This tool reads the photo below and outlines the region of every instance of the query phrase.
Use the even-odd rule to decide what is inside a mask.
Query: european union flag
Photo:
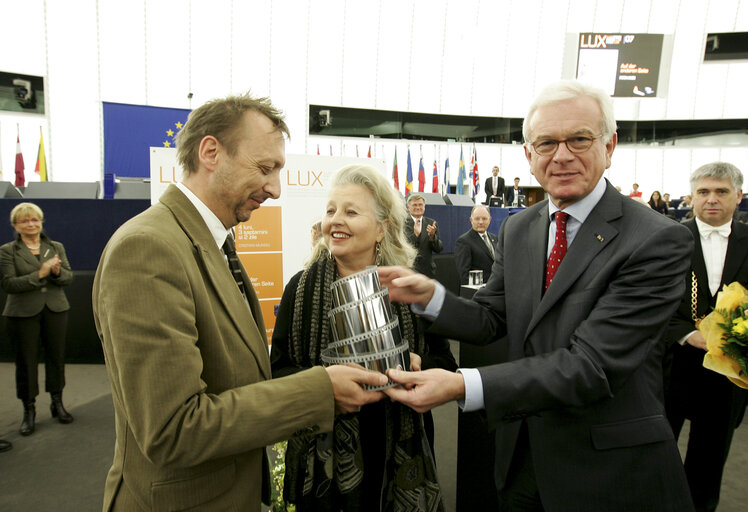
[[[127,177],[150,177],[150,147],[175,147],[175,137],[186,121],[191,110],[103,102],[104,140],[104,172]]]

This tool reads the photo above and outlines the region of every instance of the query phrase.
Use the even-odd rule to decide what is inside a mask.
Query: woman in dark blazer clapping
[[[15,353],[17,397],[23,402],[24,410],[23,420],[19,431],[23,435],[33,434],[35,427],[35,399],[39,392],[37,376],[38,360],[38,342],[40,338],[45,352],[45,390],[51,394],[51,414],[62,423],[70,423],[74,419],[65,409],[62,402],[62,390],[65,384],[64,369],[65,337],[69,304],[62,287],[71,283],[73,275],[62,244],[51,240],[42,231],[43,213],[37,205],[28,202],[19,204],[11,211],[10,221],[17,233],[16,240],[0,246],[0,270],[2,277],[2,288],[8,294],[3,314],[6,318],[8,334]]]

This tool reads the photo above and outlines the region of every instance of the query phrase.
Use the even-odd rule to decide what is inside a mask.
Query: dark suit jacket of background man
[[[482,238],[474,229],[471,229],[456,240],[454,253],[455,261],[461,284],[468,284],[468,276],[470,270],[483,270],[483,283],[487,282],[490,276],[494,258]],[[489,239],[495,248],[499,238],[495,235],[486,231]]]
[[[429,329],[454,339],[484,344],[507,335],[509,362],[480,368],[488,426],[496,428],[495,478],[498,490],[503,488],[522,423],[525,418],[538,490],[546,511],[631,511],[635,510],[680,511],[693,510],[680,456],[662,404],[662,356],[666,345],[660,338],[684,291],[684,277],[694,244],[686,228],[621,195],[608,182],[603,196],[579,230],[545,295],[543,291],[549,223],[547,199],[508,219],[502,224],[491,279],[469,302],[447,292],[441,311]]]
[[[493,195],[503,198],[505,191],[505,181],[501,176],[497,176],[498,181],[497,186],[498,189],[496,194],[493,193],[493,187],[492,185],[493,175],[492,175],[486,179],[484,189],[486,196],[486,204],[488,204],[490,199]]]
[[[678,416],[699,420],[703,433],[700,447],[717,454],[724,450],[725,459],[734,428],[743,420],[748,392],[735,385],[725,377],[703,367],[704,351],[686,343],[682,346],[676,342],[695,330],[691,309],[691,272],[686,275],[686,290],[676,314],[671,319],[666,338],[671,344],[665,366],[666,381],[665,402],[669,417],[674,421]],[[733,220],[730,233],[720,286],[737,281],[748,288],[748,225]],[[691,266],[698,284],[697,301],[697,318],[712,312],[717,297],[711,295],[698,226],[694,218],[682,224],[691,230],[695,243]],[[716,476],[715,490],[718,494],[722,466],[716,467],[701,457],[698,448],[692,451],[689,444],[686,472],[693,489],[706,491],[707,482]],[[698,496],[693,496],[697,506],[704,501]]]
[[[506,190],[505,207],[511,207],[514,200],[514,187],[512,186],[513,187],[508,187]],[[518,195],[523,195],[524,191],[522,187],[518,187]]]
[[[248,290],[248,301],[244,300],[211,233],[191,201],[173,184],[164,193],[158,203],[122,226],[111,238],[103,253],[93,285],[93,309],[97,330],[102,342],[113,398],[117,438],[113,461],[105,487],[104,510],[245,510],[260,512],[261,481],[269,482],[263,447],[277,441],[308,432],[331,430],[334,417],[334,402],[331,383],[324,369],[316,367],[287,378],[272,380],[265,328],[259,303],[245,271],[241,273]]]
[[[423,215],[421,219],[421,234],[416,238],[414,231],[414,223],[412,218],[409,214],[406,218],[404,230],[408,240],[417,250],[417,255],[413,265],[414,270],[431,278],[435,278],[436,264],[433,262],[432,253],[440,253],[443,249],[443,244],[439,236],[438,224],[434,238],[432,242],[426,228],[436,221]]]

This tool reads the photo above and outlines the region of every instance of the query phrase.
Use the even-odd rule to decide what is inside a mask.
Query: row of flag
[[[466,171],[462,145],[460,151],[459,170],[456,185],[456,192],[460,195],[471,195],[472,199],[479,193],[480,181],[478,167],[476,146],[471,147],[471,158],[469,175],[469,184],[465,187]],[[426,175],[422,156],[421,154],[418,172],[418,192],[448,193],[450,184],[450,167],[448,155],[445,161],[443,177],[440,183],[437,157],[434,158],[431,184],[427,191],[426,182]],[[413,174],[410,148],[408,145],[407,156],[407,169],[405,187],[404,191],[406,196],[414,191]],[[395,148],[394,160],[392,174],[393,185],[395,189],[400,190],[399,175],[397,159],[397,148]],[[367,157],[372,158],[372,149],[370,144]],[[320,147],[318,143],[317,148],[317,155],[320,155]],[[358,145],[356,147],[356,157],[359,157]],[[330,144],[330,156],[334,155]]]
[[[20,132],[17,125],[17,139],[15,165],[15,186],[22,187],[26,185],[25,174],[25,166],[20,143]],[[35,169],[35,173],[39,175],[40,181],[47,181],[48,179],[46,160],[44,146],[42,130],[40,126],[40,138]],[[2,167],[2,158],[0,158],[0,180],[4,179]]]
[[[471,160],[469,174],[469,183],[465,187],[466,171],[463,149],[461,145],[458,175],[456,183],[456,192],[460,195],[471,195],[472,199],[479,193],[480,182],[476,149],[474,144],[471,150]],[[444,170],[441,182],[439,178],[438,160],[434,157],[432,177],[430,187],[426,187],[426,177],[422,154],[419,161],[418,178],[418,192],[448,193],[451,181],[449,156],[445,159]],[[405,191],[406,196],[414,191],[413,173],[411,159],[410,147],[407,149],[407,165]],[[392,176],[393,185],[396,189],[400,190],[397,160],[397,147],[395,151]]]

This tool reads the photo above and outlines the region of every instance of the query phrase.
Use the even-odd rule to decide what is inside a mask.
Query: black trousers
[[[543,512],[543,506],[539,494],[530,450],[527,424],[523,422],[513,456],[505,485],[498,493],[499,512]]]
[[[65,386],[64,364],[66,328],[67,324],[67,311],[61,312],[53,312],[46,307],[38,314],[31,317],[7,317],[6,322],[8,334],[15,354],[16,374],[16,385],[17,397],[24,402],[32,401],[39,394],[38,377],[38,356],[40,341],[44,349],[45,359],[45,390],[50,393],[60,393]]]
[[[665,394],[666,415],[677,440],[686,419],[690,419],[690,429],[684,467],[696,512],[712,512],[717,509],[724,466],[728,456],[735,428],[741,423],[746,404],[747,393],[733,384],[725,377],[703,367],[704,351],[687,345],[674,347],[675,353]]]

